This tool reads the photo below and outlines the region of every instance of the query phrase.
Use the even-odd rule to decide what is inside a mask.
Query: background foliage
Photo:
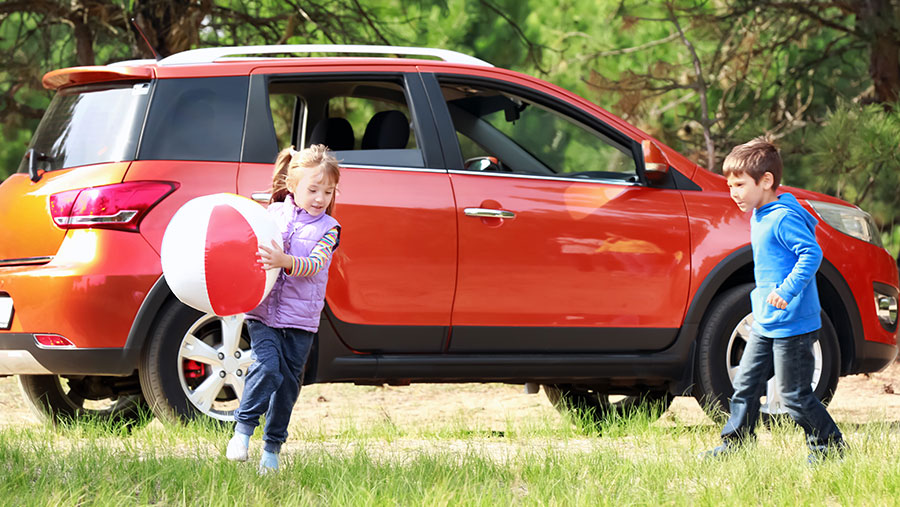
[[[195,47],[284,43],[356,43],[429,46],[458,50],[504,67],[535,75],[578,93],[631,122],[706,167],[717,170],[731,147],[766,132],[778,141],[787,164],[784,182],[840,196],[873,213],[895,255],[900,244],[900,207],[898,203],[900,122],[894,108],[900,89],[900,0],[825,1],[703,0],[254,0],[11,0],[0,5],[0,180],[15,170],[51,94],[39,85],[43,73],[65,66],[98,64],[151,55],[128,22],[133,17],[144,29],[152,45],[164,56]]]

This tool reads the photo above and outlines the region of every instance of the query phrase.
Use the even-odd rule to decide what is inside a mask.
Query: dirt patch
[[[374,424],[383,426],[384,434],[406,433],[414,427],[417,434],[452,431],[459,436],[468,432],[477,437],[501,437],[507,432],[539,424],[564,424],[543,394],[526,395],[521,386],[497,384],[424,384],[400,387],[378,387],[341,384],[323,384],[305,387],[295,408],[292,423],[301,433],[325,437],[343,434],[351,438],[356,431]],[[900,422],[900,362],[895,362],[884,371],[868,375],[855,375],[842,378],[829,411],[839,423],[861,423],[879,421],[894,423]],[[0,378],[0,427],[40,424],[23,400],[14,377]],[[678,397],[661,424],[677,423],[692,425],[712,424],[692,397]]]
[[[878,373],[847,376],[841,378],[834,398],[829,406],[829,411],[838,422],[855,423],[882,421],[894,423],[900,421],[900,361],[895,361],[892,365]]]
[[[0,428],[5,426],[18,425],[39,424],[38,420],[32,413],[27,406],[23,398],[17,382],[16,377],[5,377],[0,379]]]

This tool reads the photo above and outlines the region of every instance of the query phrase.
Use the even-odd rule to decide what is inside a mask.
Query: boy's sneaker
[[[699,455],[700,459],[708,460],[719,459],[734,453],[737,449],[737,445],[724,443],[710,450],[704,452]]]
[[[244,462],[248,460],[248,454],[249,436],[241,434],[236,432],[229,442],[226,451],[226,457],[228,460]]]
[[[843,459],[847,446],[845,442],[842,440],[837,443],[829,445],[821,449],[815,450],[808,455],[807,462],[809,466],[816,466],[826,461],[835,460],[839,461]]]

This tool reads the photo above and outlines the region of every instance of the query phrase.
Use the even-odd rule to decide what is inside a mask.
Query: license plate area
[[[0,294],[0,330],[8,330],[11,326],[13,314],[13,301],[11,297],[5,294]]]

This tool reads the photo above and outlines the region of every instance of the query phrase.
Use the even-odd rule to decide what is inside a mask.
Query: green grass
[[[696,454],[717,444],[718,425],[686,425],[669,420],[659,424],[647,415],[620,418],[590,429],[560,417],[539,416],[510,420],[503,431],[473,425],[462,416],[418,426],[400,425],[386,414],[382,420],[356,424],[349,416],[337,432],[314,427],[294,427],[278,474],[258,476],[254,464],[259,455],[259,436],[253,436],[250,463],[230,463],[221,456],[231,431],[214,424],[166,426],[156,422],[132,428],[93,420],[54,427],[33,426],[0,430],[0,504],[23,505],[284,505],[741,505],[754,504],[795,505],[900,505],[900,429],[895,424],[875,423],[842,426],[851,447],[845,459],[808,467],[802,432],[791,424],[776,424],[760,431],[759,442],[723,460],[704,461]]]

